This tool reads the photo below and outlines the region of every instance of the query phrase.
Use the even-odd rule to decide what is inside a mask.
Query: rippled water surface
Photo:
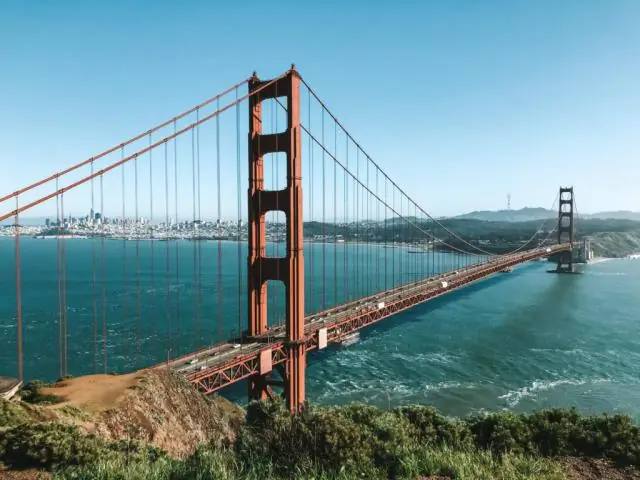
[[[309,368],[310,396],[324,403],[343,403],[358,400],[382,406],[412,403],[429,403],[450,415],[464,415],[475,411],[508,409],[523,411],[552,406],[575,406],[582,410],[595,412],[620,410],[640,418],[640,260],[611,260],[586,266],[582,275],[554,275],[546,273],[549,265],[534,263],[400,314],[384,325],[369,331],[354,346],[334,350]]]
[[[613,260],[587,265],[581,275],[555,275],[546,273],[549,264],[535,262],[399,314],[361,333],[360,341],[348,347],[334,347],[310,355],[307,392],[312,401],[332,404],[361,401],[383,406],[413,403],[433,404],[446,414],[463,415],[482,410],[510,409],[520,411],[551,406],[575,406],[584,411],[623,411],[640,418],[640,260]],[[103,371],[105,344],[109,371],[129,371],[219,341],[218,318],[222,318],[222,339],[237,332],[246,312],[245,285],[237,286],[246,265],[246,246],[226,242],[221,247],[223,289],[218,290],[216,242],[202,243],[202,277],[194,287],[194,244],[190,242],[142,242],[136,247],[135,242],[77,240],[66,242],[67,272],[66,292],[69,333],[69,372],[74,375]],[[306,302],[309,309],[353,295],[356,278],[373,290],[434,268],[446,270],[460,264],[461,259],[439,253],[430,267],[427,255],[411,255],[398,249],[355,246],[328,246],[324,252],[316,245],[306,245]],[[25,368],[25,377],[52,380],[59,376],[58,324],[57,241],[25,239],[22,243],[22,268]],[[12,239],[0,239],[0,375],[16,375],[15,287]],[[282,317],[284,305],[281,290],[270,288],[270,322]],[[359,247],[361,265],[343,263]],[[244,397],[246,388],[241,385],[227,393],[238,398]],[[322,284],[322,276],[339,278],[338,286]],[[391,269],[374,264],[381,255],[386,256]],[[106,342],[102,342],[102,314],[106,320]],[[103,279],[100,267],[104,248],[106,271]],[[222,295],[222,309],[218,309],[218,295]],[[95,288],[91,276],[97,273]]]

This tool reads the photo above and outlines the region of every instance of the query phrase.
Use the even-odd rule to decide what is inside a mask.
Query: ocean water
[[[402,313],[362,332],[358,342],[348,347],[334,347],[310,355],[307,376],[307,394],[312,401],[333,404],[361,401],[384,407],[413,403],[431,404],[450,416],[497,410],[527,411],[550,406],[574,406],[585,412],[622,411],[640,419],[640,260],[611,260],[585,266],[581,275],[554,275],[546,273],[549,264],[534,262]],[[58,240],[21,240],[21,277],[23,309],[25,377],[52,380],[60,376],[59,325],[61,298],[66,298],[68,373],[74,375],[106,371],[118,371],[130,371],[229,337],[245,326],[246,245],[233,243],[65,240],[66,283],[58,285]],[[305,245],[306,306],[308,312],[429,273],[457,268],[470,259],[448,254],[409,254],[407,250],[360,245]],[[16,375],[16,308],[14,241],[0,238],[0,375]],[[282,287],[269,284],[270,324],[282,320],[284,305]],[[239,399],[246,389],[239,385],[225,393]],[[222,288],[218,282],[218,254],[221,259]],[[273,245],[269,248],[283,255],[284,245]]]
[[[384,407],[414,403],[432,404],[446,414],[459,416],[482,411],[525,411],[556,406],[572,406],[591,413],[621,411],[640,419],[640,260],[610,260],[585,266],[582,275],[554,275],[546,273],[548,265],[537,263],[528,264],[507,275],[498,276],[400,314],[380,326],[363,334],[357,345],[335,350],[310,366],[309,387],[311,398],[324,403],[345,403],[358,400]]]

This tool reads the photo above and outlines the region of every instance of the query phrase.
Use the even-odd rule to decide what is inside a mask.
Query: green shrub
[[[622,465],[640,465],[640,429],[628,416],[620,415],[582,416],[574,409],[550,409],[529,414],[498,413],[467,419],[469,427],[474,436],[476,447],[486,449],[490,449],[495,453],[515,452],[533,455],[538,454],[545,456],[584,456],[597,458],[604,457],[611,459]]]
[[[0,398],[0,428],[15,426],[28,421],[28,416],[21,407],[14,402]]]
[[[38,380],[33,380],[23,386],[19,393],[20,396],[23,401],[34,404],[54,404],[64,402],[63,398],[59,396],[50,394],[42,394],[40,389],[52,386],[50,385]]]
[[[71,405],[63,405],[59,410],[69,416],[77,419],[83,421],[87,421],[91,419],[91,416],[85,411],[75,406]]]
[[[235,447],[230,449],[205,445],[183,461],[171,460],[160,449],[135,441],[107,442],[82,433],[75,427],[55,423],[19,424],[0,432],[0,461],[15,467],[35,467],[55,470],[67,465],[75,467],[58,472],[65,478],[151,478],[173,480],[192,478],[316,478],[415,478],[420,475],[441,475],[459,479],[471,478],[504,479],[557,479],[562,477],[554,464],[541,458],[567,455],[611,458],[622,465],[640,465],[640,433],[637,425],[624,415],[581,416],[576,410],[553,409],[528,414],[496,413],[459,420],[440,415],[435,409],[424,406],[409,406],[387,411],[360,404],[337,407],[308,405],[300,415],[291,416],[281,400],[249,404],[244,422],[239,428]]]
[[[536,453],[532,440],[532,433],[527,419],[524,415],[509,413],[495,413],[480,417],[473,418],[469,420],[469,426],[475,440],[476,446],[483,449],[490,449],[497,454],[509,452],[530,454]]]
[[[9,466],[16,468],[42,468],[53,470],[63,466],[95,463],[100,459],[110,460],[120,458],[133,462],[153,462],[166,456],[162,450],[141,442],[130,440],[122,440],[114,442],[106,442],[92,435],[83,434],[76,426],[57,423],[36,423],[32,424],[23,424],[0,433],[0,461]]]
[[[55,423],[37,423],[35,424],[23,424],[0,433],[0,461],[12,467],[19,468],[45,468],[49,469],[64,465],[80,464],[96,461],[105,451],[103,443],[94,437],[81,434],[76,427]]]
[[[438,413],[436,409],[432,407],[419,405],[413,405],[411,406],[400,407],[395,410],[397,414],[407,419],[412,426],[417,440],[422,444],[433,445],[447,445],[460,448],[470,448],[473,444],[473,436],[471,431],[467,422],[462,421],[455,419],[450,419]]]

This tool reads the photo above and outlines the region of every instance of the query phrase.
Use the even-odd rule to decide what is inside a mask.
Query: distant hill
[[[640,212],[624,211],[613,211],[609,212],[602,212],[591,214],[583,215],[579,215],[583,218],[596,219],[608,219],[627,220],[640,221]]]
[[[518,210],[477,211],[453,217],[457,219],[468,219],[485,221],[504,222],[522,222],[555,218],[557,215],[557,211],[539,207],[537,208],[526,207]],[[624,211],[613,211],[609,212],[601,212],[590,214],[580,214],[581,219],[606,219],[625,220],[640,221],[640,212]]]
[[[536,208],[526,207],[518,210],[479,211],[476,211],[454,217],[458,219],[465,219],[502,222],[520,222],[546,219],[557,217],[557,212],[543,208]]]

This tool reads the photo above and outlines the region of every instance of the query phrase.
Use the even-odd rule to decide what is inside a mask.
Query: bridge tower
[[[569,243],[573,247],[574,237],[574,198],[573,187],[561,187],[559,197],[558,230],[558,244]],[[569,251],[559,252],[556,258],[557,264],[556,273],[573,273],[573,252],[571,248]]]
[[[301,144],[300,111],[300,78],[294,66],[285,75],[264,88],[269,81],[262,81],[254,74],[249,83],[249,92],[262,88],[260,92],[249,97],[249,149],[248,234],[249,247],[248,256],[248,337],[260,336],[267,333],[267,280],[281,281],[285,285],[286,309],[286,336],[285,341],[287,354],[286,365],[281,374],[284,381],[278,382],[269,379],[272,361],[270,352],[263,352],[260,358],[260,372],[249,379],[249,399],[264,399],[270,391],[270,385],[282,385],[289,409],[293,412],[299,412],[305,401],[305,378],[306,352],[304,334],[304,279]],[[265,216],[268,211],[283,211],[286,216],[286,257],[269,257],[266,253],[266,239]],[[285,131],[268,134],[262,134],[262,111],[261,104],[264,100],[286,98],[287,122]],[[286,187],[281,190],[264,190],[264,155],[278,152],[286,153]]]

